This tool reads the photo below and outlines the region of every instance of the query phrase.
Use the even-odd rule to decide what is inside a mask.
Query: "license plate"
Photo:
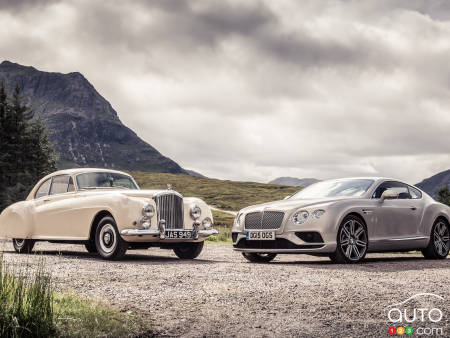
[[[189,230],[165,230],[165,238],[168,239],[192,239],[193,237],[193,232]]]
[[[249,240],[275,240],[275,232],[261,231],[256,231],[252,232],[247,232],[246,235],[246,239]]]

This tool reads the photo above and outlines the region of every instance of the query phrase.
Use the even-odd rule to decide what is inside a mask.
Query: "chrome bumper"
[[[125,229],[121,231],[121,235],[126,236],[136,236],[149,235],[156,236],[160,237],[161,233],[161,231],[160,230],[148,229]],[[214,229],[209,229],[211,230],[198,230],[198,236],[201,237],[207,237],[218,234],[218,231]],[[182,230],[184,229],[179,229]]]

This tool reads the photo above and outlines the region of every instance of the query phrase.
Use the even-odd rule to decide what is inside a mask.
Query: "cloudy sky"
[[[239,1],[227,0],[183,1],[179,0],[141,1],[102,1],[84,0],[62,1],[29,1],[0,0],[0,60],[9,60],[48,71],[81,72],[114,107],[123,122],[156,148],[182,165],[210,176],[224,179],[266,181],[281,176],[328,178],[358,175],[379,175],[397,177],[413,183],[450,167],[450,2],[429,0],[375,1]]]

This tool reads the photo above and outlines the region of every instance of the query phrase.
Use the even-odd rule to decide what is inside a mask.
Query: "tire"
[[[27,254],[32,252],[35,242],[34,240],[30,239],[18,239],[14,238],[13,240],[13,244],[14,248],[17,253],[27,253]]]
[[[199,256],[203,248],[204,244],[203,240],[202,242],[192,242],[184,243],[177,247],[173,249],[174,253],[181,259],[194,259]]]
[[[356,216],[348,215],[342,221],[337,233],[337,244],[336,251],[329,256],[333,263],[342,264],[353,264],[361,262],[364,258],[367,252],[368,244],[368,238],[367,229],[362,219]]]
[[[450,228],[448,222],[442,219],[437,219],[433,225],[430,236],[430,240],[428,246],[424,249],[422,251],[423,256],[427,259],[445,259],[449,253],[450,243]]]
[[[97,250],[95,242],[89,241],[89,242],[85,244],[85,247],[88,252],[88,253],[92,254],[96,254],[98,253]]]
[[[259,253],[247,252],[243,252],[242,254],[248,261],[256,263],[267,263],[273,260],[277,255],[278,254],[272,253]]]
[[[108,216],[101,219],[96,229],[95,240],[95,245],[98,253],[103,259],[112,260],[119,260],[124,256],[127,249],[128,245],[121,237],[117,229],[116,223],[112,217]]]

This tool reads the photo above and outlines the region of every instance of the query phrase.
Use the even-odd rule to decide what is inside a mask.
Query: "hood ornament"
[[[172,185],[171,184],[167,184],[167,190],[172,190]]]

